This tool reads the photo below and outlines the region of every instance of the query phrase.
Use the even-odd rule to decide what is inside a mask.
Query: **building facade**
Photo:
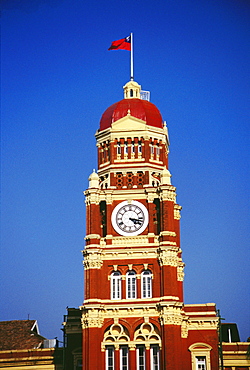
[[[0,369],[17,370],[22,370],[26,369],[33,370],[63,370],[63,348],[58,348],[57,341],[53,339],[51,340],[47,339],[40,335],[37,320],[14,320],[12,321],[4,321],[0,322]]]
[[[177,370],[215,370],[219,368],[218,344],[218,321],[215,304],[204,304],[184,305],[183,298],[184,265],[180,243],[180,213],[181,209],[176,200],[176,189],[171,182],[171,175],[168,168],[169,141],[167,128],[157,107],[147,100],[143,99],[140,85],[131,80],[124,87],[124,99],[110,106],[103,114],[96,135],[98,155],[98,171],[91,174],[89,178],[89,188],[85,191],[86,203],[86,244],[83,252],[84,260],[84,302],[80,308],[82,312],[82,369],[158,370],[162,369]]]

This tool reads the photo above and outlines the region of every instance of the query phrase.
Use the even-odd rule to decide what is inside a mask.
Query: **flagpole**
[[[131,64],[131,78],[130,78],[132,82],[134,80],[133,69],[133,33],[131,33],[131,55],[130,54],[131,58],[131,62],[130,60]]]

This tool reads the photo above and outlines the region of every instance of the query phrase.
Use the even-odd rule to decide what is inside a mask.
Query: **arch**
[[[160,358],[161,340],[160,333],[157,327],[150,322],[144,322],[136,328],[134,334],[134,343],[136,347],[136,357],[137,369],[141,364],[143,369],[148,366],[146,358],[146,350],[150,350],[150,368],[155,368],[153,369],[160,370]]]
[[[106,328],[103,336],[103,340],[101,345],[104,352],[105,350],[105,355],[106,369],[110,368],[114,369],[115,364],[114,355],[115,349],[119,349],[120,353],[120,360],[124,365],[125,363],[128,370],[128,350],[130,341],[129,334],[127,328],[119,323],[114,323]]]
[[[203,349],[210,350],[208,351],[212,350],[212,347],[208,344],[202,342],[198,342],[196,343],[195,343],[191,345],[190,345],[188,349],[191,351]]]
[[[161,346],[161,339],[159,330],[155,325],[150,322],[144,322],[136,328],[134,334],[134,341],[137,342],[137,341],[146,345],[155,344],[159,344],[157,345]]]
[[[129,338],[129,334],[127,328],[119,323],[114,323],[111,325],[105,330],[103,338],[103,343],[107,344],[108,343],[119,343],[123,342],[123,344],[125,344],[130,340]]]

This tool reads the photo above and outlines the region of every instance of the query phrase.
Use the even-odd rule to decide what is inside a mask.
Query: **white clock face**
[[[137,201],[123,201],[115,207],[112,213],[112,219],[111,217],[112,224],[117,233],[124,236],[133,236],[138,235],[143,232],[146,228],[148,224],[148,212],[146,207],[141,203]]]

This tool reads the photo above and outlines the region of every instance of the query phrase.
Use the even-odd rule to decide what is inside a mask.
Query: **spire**
[[[135,98],[140,99],[141,86],[136,82],[131,80],[123,86],[124,92],[124,99],[130,99]]]

